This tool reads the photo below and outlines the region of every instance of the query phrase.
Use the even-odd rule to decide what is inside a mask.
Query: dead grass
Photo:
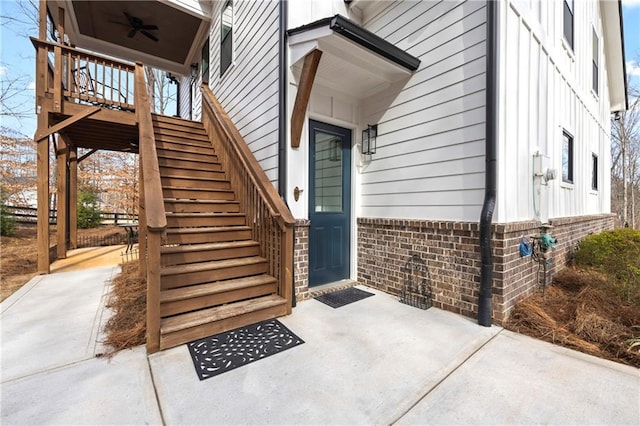
[[[567,268],[554,278],[554,284],[517,304],[505,325],[508,329],[557,344],[589,354],[634,366],[640,368],[640,352],[636,349],[629,349],[628,339],[640,337],[637,326],[640,325],[640,307],[626,303],[611,289],[611,280],[604,274],[587,269]]]
[[[110,356],[123,349],[134,347],[145,343],[146,323],[146,279],[139,277],[139,262],[130,262],[123,265],[122,272],[113,280],[111,292],[107,305],[113,312],[105,327],[106,338],[104,343],[111,347],[111,351],[105,355]]]

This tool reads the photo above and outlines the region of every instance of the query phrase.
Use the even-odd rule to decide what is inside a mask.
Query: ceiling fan
[[[112,21],[111,22],[126,26],[131,28],[128,34],[128,38],[133,38],[138,31],[155,42],[159,40],[156,36],[149,31],[155,30],[159,29],[157,25],[149,24],[145,24],[143,20],[135,16],[130,15],[126,12],[123,12],[127,19],[127,23]]]

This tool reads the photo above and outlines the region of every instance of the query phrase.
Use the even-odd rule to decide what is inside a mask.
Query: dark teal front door
[[[311,120],[309,124],[310,157],[309,172],[310,176],[309,211],[310,222],[309,241],[309,285],[314,286],[349,278],[350,261],[350,214],[351,192],[351,130]]]

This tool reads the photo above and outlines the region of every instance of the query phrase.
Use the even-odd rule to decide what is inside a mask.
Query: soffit
[[[199,49],[209,24],[208,14],[205,10],[190,6],[199,5],[199,2],[175,1],[105,1],[64,0],[50,2],[50,11],[57,22],[57,6],[66,8],[66,30],[72,43],[81,48],[132,61],[137,61],[180,74],[189,74],[189,64],[198,61]],[[156,42],[139,31],[129,37],[132,28],[126,15],[141,20],[144,25],[156,25],[157,29],[147,31],[158,40]]]
[[[305,55],[317,48],[323,52],[315,78],[315,84],[334,89],[357,99],[362,99],[385,89],[395,82],[409,78],[414,70],[419,66],[420,61],[412,56],[351,22],[346,23],[356,30],[346,35],[335,29],[347,20],[339,16],[329,18],[289,31],[290,61],[292,71],[297,80],[300,75]]]

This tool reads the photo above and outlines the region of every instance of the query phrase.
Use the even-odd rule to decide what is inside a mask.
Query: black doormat
[[[374,295],[375,294],[353,287],[329,293],[316,297],[315,299],[325,304],[334,308],[338,308]]]
[[[202,380],[215,376],[304,343],[305,342],[293,333],[277,320],[272,319],[222,333],[192,342],[187,343],[198,377]]]

